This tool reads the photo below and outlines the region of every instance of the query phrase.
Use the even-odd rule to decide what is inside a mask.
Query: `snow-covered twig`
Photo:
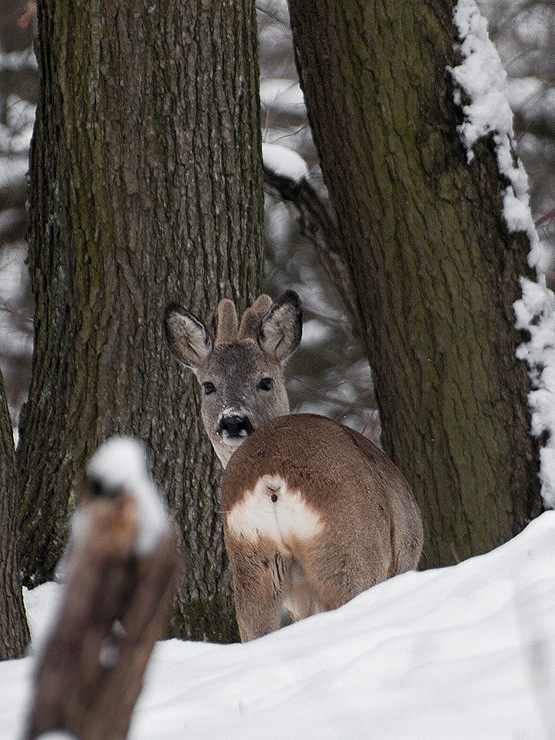
[[[167,526],[168,518],[157,487],[148,469],[146,450],[143,443],[130,437],[116,436],[106,441],[95,453],[90,460],[87,467],[87,475],[99,489],[109,495],[122,492],[133,497],[137,506],[137,532],[135,544],[135,551],[139,556],[149,554],[154,550]]]
[[[263,143],[262,148],[264,167],[276,174],[276,176],[286,178],[297,184],[302,180],[308,178],[308,167],[304,159],[295,151],[287,147],[276,144]]]
[[[357,313],[352,299],[353,293],[351,279],[345,266],[343,247],[334,222],[326,206],[307,178],[308,170],[304,161],[299,157],[305,166],[307,172],[297,179],[292,175],[301,174],[302,167],[299,163],[297,168],[279,166],[279,149],[285,149],[285,147],[264,144],[263,153],[268,146],[275,147],[269,156],[264,153],[264,182],[266,191],[273,196],[293,206],[300,227],[301,233],[309,239],[315,248],[318,259],[343,305],[344,311],[353,326],[357,325]]]

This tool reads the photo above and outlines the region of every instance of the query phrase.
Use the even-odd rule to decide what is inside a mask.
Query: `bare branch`
[[[264,166],[264,177],[265,189],[268,194],[291,205],[300,226],[301,233],[311,241],[322,266],[326,273],[331,285],[335,288],[352,325],[358,325],[357,312],[352,297],[355,293],[350,276],[344,261],[344,250],[335,224],[327,208],[309,182],[304,178],[296,182],[286,177],[278,175],[268,168]]]

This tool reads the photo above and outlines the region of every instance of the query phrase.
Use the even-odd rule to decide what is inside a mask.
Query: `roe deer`
[[[238,625],[243,642],[278,629],[283,606],[295,620],[338,607],[376,583],[416,567],[422,550],[423,532],[420,512],[407,481],[384,453],[362,435],[327,418],[311,414],[290,415],[281,366],[300,342],[302,317],[298,297],[289,290],[275,303],[263,295],[244,314],[240,328],[232,301],[220,302],[218,332],[215,344],[203,323],[174,303],[166,309],[165,328],[170,346],[180,361],[194,370],[204,390],[202,413],[205,428],[226,469],[222,484],[225,545],[232,567]]]
[[[179,361],[194,372],[203,390],[202,415],[204,427],[224,468],[235,450],[253,431],[272,418],[290,413],[282,366],[299,344],[302,332],[302,315],[298,295],[292,291],[286,291],[274,304],[269,296],[263,294],[244,312],[239,328],[236,310],[232,301],[225,299],[220,302],[218,309],[218,330],[214,341],[210,332],[200,320],[176,303],[169,304],[165,311],[164,326],[170,348]]]

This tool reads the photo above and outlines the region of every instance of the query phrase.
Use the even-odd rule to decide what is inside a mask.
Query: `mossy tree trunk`
[[[356,288],[359,315],[373,372],[382,421],[384,446],[412,484],[425,518],[426,539],[423,566],[443,565],[490,549],[519,532],[540,507],[536,447],[529,435],[526,367],[514,358],[520,338],[514,330],[513,302],[519,295],[518,275],[529,273],[526,263],[528,244],[523,235],[508,235],[501,221],[501,183],[490,141],[481,144],[470,167],[456,131],[460,113],[452,103],[452,88],[447,66],[458,64],[451,0],[367,2],[363,0],[289,0],[296,55],[313,133]]]
[[[193,638],[230,639],[236,636],[228,572],[220,527],[219,467],[202,432],[191,376],[181,372],[167,350],[160,321],[167,301],[180,300],[200,315],[214,314],[219,299],[225,295],[245,306],[259,290],[262,271],[262,192],[255,8],[253,0],[197,3],[93,0],[77,4],[43,0],[38,5],[38,55],[41,89],[32,148],[30,265],[36,304],[36,343],[31,391],[22,421],[18,468],[22,494],[21,539],[27,581],[50,579],[65,542],[75,482],[82,474],[87,459],[101,440],[115,433],[137,434],[152,450],[155,474],[165,489],[183,537],[188,566],[186,579],[180,581],[171,633]]]
[[[0,660],[17,658],[23,655],[29,639],[29,632],[27,624],[20,579],[17,554],[17,524],[15,458],[12,427],[5,394],[2,374],[0,370],[0,565]]]

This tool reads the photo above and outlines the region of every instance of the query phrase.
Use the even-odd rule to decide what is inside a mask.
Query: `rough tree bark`
[[[525,366],[514,359],[519,337],[513,329],[512,303],[519,295],[518,275],[527,274],[527,241],[523,235],[508,235],[501,221],[500,181],[490,141],[479,146],[474,162],[469,167],[455,129],[460,114],[453,104],[448,65],[457,65],[451,1],[289,0],[297,62],[313,132],[356,289],[356,297],[381,413],[384,446],[412,484],[424,515],[426,535],[423,566],[443,565],[490,549],[516,534],[540,508],[535,444],[530,437],[526,398],[528,387]]]
[[[75,536],[66,564],[67,576],[61,603],[35,669],[34,688],[24,740],[32,740],[57,731],[61,737],[74,737],[80,740],[125,740],[128,735],[133,709],[143,686],[144,673],[156,641],[160,636],[170,601],[177,562],[175,528],[168,521],[152,551],[137,552],[138,528],[143,525],[134,492],[122,490],[117,494],[100,491],[80,508],[81,521],[88,522]]]
[[[29,632],[27,624],[19,573],[17,554],[17,529],[15,459],[12,427],[5,395],[2,374],[0,370],[0,564],[0,660],[22,657],[29,639]]]
[[[221,535],[218,488],[219,467],[201,430],[199,406],[190,377],[175,366],[162,338],[161,319],[166,302],[178,299],[201,316],[215,312],[219,297],[230,296],[243,308],[259,290],[262,270],[262,188],[254,0],[184,4],[175,0],[157,4],[140,0],[65,3],[43,0],[38,5],[38,46],[41,90],[32,149],[30,263],[36,303],[36,343],[32,387],[23,418],[18,467],[22,494],[21,543],[27,581],[49,579],[64,545],[75,481],[82,473],[86,458],[103,439],[116,432],[137,434],[150,445],[155,463],[154,472],[168,494],[189,558],[189,578],[180,582],[171,633],[201,639],[226,640],[237,636],[231,601],[231,584]]]

